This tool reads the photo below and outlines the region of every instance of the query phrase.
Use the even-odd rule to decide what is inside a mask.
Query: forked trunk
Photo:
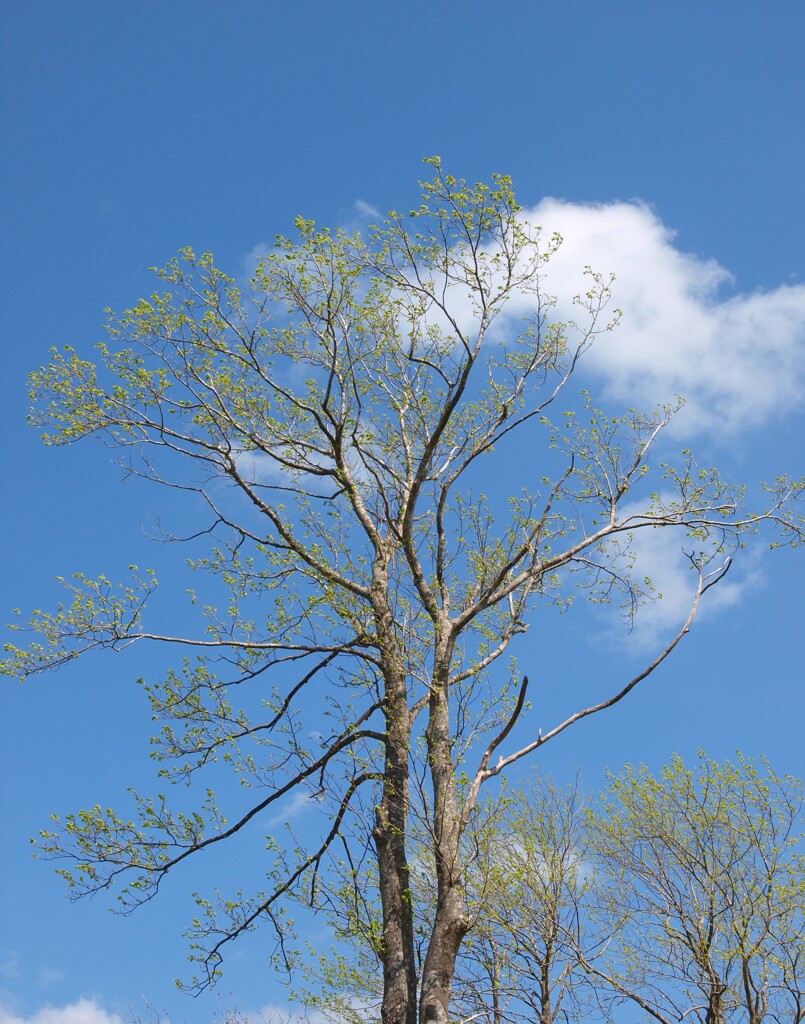
[[[458,951],[467,931],[467,923],[459,890],[454,886],[438,907],[422,973],[419,1024],[449,1024],[449,1004]]]

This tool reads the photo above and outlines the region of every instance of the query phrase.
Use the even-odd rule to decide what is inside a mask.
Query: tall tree
[[[193,948],[200,987],[215,981],[227,946],[262,921],[276,929],[282,957],[289,900],[327,901],[335,852],[359,875],[370,861],[382,911],[379,927],[366,933],[382,973],[382,1020],[397,1024],[446,1024],[455,960],[470,923],[463,900],[465,849],[484,784],[583,718],[615,705],[664,660],[687,633],[703,593],[723,579],[742,534],[765,524],[779,527],[786,542],[803,536],[789,506],[802,487],[779,478],[759,512],[741,511],[741,492],[685,456],[648,495],[648,456],[672,410],[612,418],[591,406],[549,422],[548,413],[597,335],[613,328],[609,282],[591,271],[574,320],[559,321],[541,282],[560,238],[546,238],[520,214],[508,177],[473,186],[445,174],[435,160],[435,174],[410,216],[394,214],[365,237],[321,230],[300,218],[295,240],[280,239],[244,294],[211,261],[186,250],[159,273],[165,289],[112,319],[96,364],[66,348],[32,377],[33,419],[56,446],[96,434],[121,451],[130,472],[200,498],[210,519],[189,531],[202,552],[191,563],[210,590],[199,599],[203,628],[186,635],[150,624],[148,604],[157,582],[151,573],[120,587],[80,575],[66,582],[69,599],[53,613],[35,612],[28,624],[41,639],[10,650],[6,670],[26,677],[95,649],[154,643],[186,656],[147,688],[161,731],[156,749],[168,779],[184,782],[228,768],[251,787],[252,801],[223,813],[210,794],[188,811],[177,798],[139,796],[136,821],[96,807],[68,818],[43,840],[47,853],[75,861],[64,873],[74,893],[94,893],[121,881],[124,907],[147,901],[184,860],[219,843],[246,842],[256,820],[270,830],[283,803],[313,792],[329,813],[317,840],[289,846],[273,835],[266,891],[200,900]],[[565,599],[574,582],[600,598],[622,590],[627,602],[639,602],[646,588],[629,570],[628,546],[635,531],[678,530],[698,580],[689,616],[672,639],[634,678],[515,749],[510,734],[527,707],[527,687],[501,659],[532,618]],[[429,934],[418,962],[408,842],[412,821],[423,823],[435,874],[436,897]],[[499,458],[528,451],[509,493],[487,496],[483,489]],[[512,297],[530,307],[525,321],[504,315]]]

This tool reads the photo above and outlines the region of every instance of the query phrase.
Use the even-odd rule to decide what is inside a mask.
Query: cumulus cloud
[[[586,289],[582,271],[586,264],[604,275],[615,274],[612,303],[623,311],[623,320],[613,333],[599,339],[586,358],[586,365],[602,378],[611,397],[641,407],[669,401],[678,393],[688,401],[679,426],[688,433],[716,429],[732,433],[754,427],[776,414],[794,410],[805,398],[805,285],[784,285],[768,292],[732,293],[732,275],[715,261],[682,252],[674,245],[674,235],[648,206],[638,203],[583,205],[548,198],[523,215],[546,232],[560,231],[564,242],[547,267],[545,289],[559,298],[559,316],[572,317],[571,297]]]
[[[686,405],[672,422],[672,430],[691,438],[703,433],[733,438],[782,414],[802,409],[805,398],[805,285],[784,285],[769,291],[737,294],[731,274],[715,261],[683,252],[675,246],[674,235],[647,205],[636,202],[587,205],[547,199],[522,214],[531,225],[542,225],[544,239],[557,230],[564,241],[546,268],[544,291],[557,297],[557,319],[574,318],[573,297],[590,287],[583,271],[587,264],[605,277],[613,273],[612,306],[622,309],[623,319],[613,332],[600,337],[584,357],[585,373],[592,373],[602,384],[606,395],[622,405],[648,409],[684,396]],[[685,537],[675,530],[638,530],[633,537],[636,576],[649,575],[661,598],[640,608],[634,624],[633,640],[639,645],[652,645],[686,621],[697,579],[684,553]],[[745,551],[739,566],[703,599],[698,616],[705,617],[738,603],[747,589],[762,582],[760,555]],[[532,299],[525,294],[514,298],[512,315],[527,314]]]
[[[20,1017],[0,1006],[0,1024],[123,1024],[119,1015],[107,1013],[93,1000],[81,999],[76,1002],[62,1007],[47,1006],[26,1017]]]
[[[792,411],[805,400],[805,284],[782,285],[769,291],[735,292],[732,274],[715,260],[683,252],[675,244],[674,233],[648,205],[635,201],[586,205],[548,198],[521,214],[531,225],[542,225],[546,240],[554,230],[563,236],[563,243],[548,265],[544,289],[558,298],[558,317],[573,318],[572,296],[587,290],[584,267],[615,277],[612,303],[623,311],[622,322],[612,334],[600,338],[586,357],[585,365],[599,376],[612,399],[645,408],[684,396],[688,402],[676,428],[691,434],[702,430],[734,433],[753,428],[777,414]],[[272,247],[260,243],[244,258],[244,270],[249,274]],[[354,218],[362,222],[380,217],[378,210],[359,198],[354,205]],[[512,300],[506,312],[517,317],[527,312],[531,297],[522,295]]]

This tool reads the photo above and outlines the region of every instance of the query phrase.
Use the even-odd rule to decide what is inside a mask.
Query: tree
[[[615,999],[632,1001],[659,1024],[690,1019],[707,1024],[723,1024],[726,1020],[758,1024],[766,1019],[797,1024],[805,1017],[805,858],[796,848],[801,841],[802,784],[790,778],[778,778],[769,768],[763,777],[752,763],[739,756],[737,763],[718,764],[701,757],[695,772],[676,757],[656,778],[646,768],[628,769],[621,778],[613,778],[593,820],[590,843],[606,881],[602,906],[613,936],[604,965],[590,965],[591,974],[612,988]]]
[[[455,1003],[461,1020],[498,1024],[531,1021],[582,1021],[594,1016],[617,1021],[624,1005],[661,1024],[693,1019],[704,1024],[782,1022],[797,1024],[805,1018],[805,860],[802,849],[802,782],[777,776],[766,764],[764,773],[743,757],[718,765],[701,754],[694,770],[677,756],[655,776],[645,766],[610,776],[609,787],[595,802],[582,799],[578,784],[565,792],[538,775],[509,794],[494,813],[470,872],[469,898],[479,920],[461,951],[455,982]]]
[[[344,869],[356,880],[370,868],[379,894],[381,921],[358,923],[380,966],[384,1024],[415,1024],[446,1022],[456,958],[470,925],[463,899],[466,845],[473,836],[482,786],[581,719],[615,705],[667,658],[688,631],[703,593],[722,579],[744,534],[765,525],[779,527],[782,543],[802,539],[802,524],[790,510],[803,485],[778,478],[759,512],[741,511],[741,492],[684,455],[678,466],[661,466],[662,491],[647,488],[648,456],[673,410],[611,417],[586,400],[551,423],[547,415],[597,336],[614,328],[609,281],[590,270],[576,319],[559,322],[541,280],[560,238],[546,239],[520,215],[508,177],[473,186],[446,175],[435,160],[435,177],[408,218],[394,213],[364,238],[297,220],[297,240],[279,239],[244,295],[212,262],[185,250],[159,273],[164,289],[114,317],[96,364],[65,348],[32,377],[33,421],[56,446],[96,435],[120,450],[129,472],[193,496],[209,519],[183,532],[205,586],[198,632],[184,634],[150,624],[148,604],[158,583],[150,571],[117,588],[106,579],[67,579],[68,600],[54,612],[35,612],[27,625],[40,637],[27,647],[10,645],[5,670],[25,677],[95,650],[148,642],[185,655],[147,688],[161,730],[155,752],[169,781],[189,783],[227,768],[250,787],[251,803],[219,808],[211,792],[186,810],[181,796],[139,796],[132,821],[98,807],[70,816],[43,839],[46,853],[74,861],[64,873],[73,894],[95,893],[121,881],[124,908],[149,900],[184,860],[221,842],[248,842],[246,824],[275,815],[281,804],[308,792],[327,810],[318,839],[289,844],[272,834],[266,890],[199,900],[193,943],[200,987],[216,980],[227,945],[265,920],[276,930],[279,959],[290,966],[288,901],[335,902]],[[619,594],[633,608],[647,595],[647,585],[629,570],[629,541],[634,532],[677,529],[698,581],[689,617],[643,672],[519,747],[506,745],[527,706],[527,680],[502,659],[536,613],[567,601],[572,585],[601,600]],[[436,901],[421,964],[417,960],[408,840],[415,822],[426,834],[435,874]],[[483,493],[483,482],[514,443],[533,454],[515,489],[505,495]],[[524,322],[505,315],[512,298],[531,309]]]
[[[586,804],[579,782],[563,791],[549,779],[535,774],[528,782],[510,793],[490,815],[468,872],[468,900],[475,920],[461,954],[455,983],[456,1001],[461,1019],[486,1024],[513,1024],[516,1020],[549,1024],[557,1020],[582,1020],[588,1016],[594,992],[583,966],[585,956],[594,960],[595,943],[589,910],[596,881],[587,853]]]

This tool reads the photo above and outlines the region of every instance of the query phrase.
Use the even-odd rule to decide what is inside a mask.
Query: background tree
[[[200,785],[151,798],[138,794],[131,818],[97,807],[70,816],[43,837],[46,853],[74,861],[63,872],[75,896],[121,884],[124,909],[150,899],[184,860],[224,842],[242,842],[242,862],[266,861],[265,888],[199,895],[192,942],[201,987],[216,980],[226,946],[265,920],[276,930],[279,960],[293,970],[288,906],[298,899],[316,905],[343,876],[330,870],[337,852],[359,875],[369,864],[381,905],[380,924],[366,935],[382,975],[382,1020],[388,1024],[415,1024],[445,1023],[456,959],[471,922],[464,903],[466,860],[482,785],[581,719],[615,705],[668,656],[688,630],[703,593],[722,579],[743,533],[771,523],[792,543],[803,533],[789,506],[802,487],[779,478],[761,511],[741,512],[741,492],[684,455],[678,466],[664,465],[652,494],[647,459],[672,410],[612,418],[585,401],[553,426],[546,416],[597,335],[614,327],[608,282],[591,271],[574,320],[558,322],[541,280],[556,245],[520,216],[508,178],[473,186],[444,174],[437,170],[409,218],[394,213],[367,237],[320,230],[306,220],[259,265],[246,296],[205,256],[186,251],[159,273],[165,289],[112,319],[96,365],[67,348],[32,377],[33,422],[45,428],[46,443],[65,444],[96,434],[121,452],[129,472],[191,495],[185,540],[193,546],[191,565],[204,581],[198,631],[183,631],[166,608],[161,629],[148,618],[157,580],[151,571],[118,588],[105,579],[67,579],[68,600],[53,613],[35,611],[28,624],[41,639],[10,650],[5,670],[25,677],[95,649],[150,642],[180,653],[180,662],[146,688],[161,730],[154,750],[167,780]],[[619,593],[633,608],[648,590],[629,570],[631,534],[657,528],[678,530],[698,581],[689,617],[643,671],[590,706],[570,707],[566,719],[514,747],[512,730],[526,708],[527,681],[500,660],[534,615],[566,600],[574,583],[599,600]],[[431,928],[418,962],[408,837],[415,822],[427,838],[437,886]],[[321,805],[318,834],[287,842],[273,825],[281,805],[301,796]],[[484,484],[506,450],[529,454],[515,488],[487,497]],[[205,779],[232,771],[246,788],[221,808]],[[532,311],[523,321],[503,315],[512,297]],[[254,852],[252,824],[268,833]]]
[[[802,853],[802,782],[759,770],[739,755],[737,763],[717,764],[702,757],[693,771],[677,757],[656,776],[644,767],[610,776],[610,788],[589,806],[577,786],[564,791],[538,775],[513,791],[488,819],[494,821],[470,868],[467,900],[478,916],[458,958],[454,1002],[458,1021],[520,1022],[584,1021],[593,1016],[632,1019],[629,1004],[662,1024],[681,1020],[761,1022],[766,1019],[799,1024],[805,1004],[805,860]]]
[[[582,965],[582,951],[594,957],[589,912],[593,874],[586,852],[585,803],[579,781],[563,791],[549,779],[536,775],[508,795],[476,843],[470,863],[467,899],[473,913],[473,927],[462,950],[455,985],[457,1009],[461,1018],[496,1023],[523,1021],[551,1024],[556,1020],[582,1020],[590,1010],[591,987]]]
[[[777,777],[767,766],[764,776],[744,758],[719,765],[702,757],[694,771],[676,757],[656,778],[646,769],[628,769],[621,778],[613,778],[593,820],[590,841],[602,873],[605,919],[611,919],[613,939],[606,956],[607,965],[587,965],[596,978],[612,986],[615,999],[635,1002],[649,1017],[664,1024],[688,1018],[710,1024],[738,1021],[757,1024],[766,1019],[796,1024],[803,1019],[805,980],[802,961],[805,939],[805,863],[801,850],[802,785],[797,780]]]

